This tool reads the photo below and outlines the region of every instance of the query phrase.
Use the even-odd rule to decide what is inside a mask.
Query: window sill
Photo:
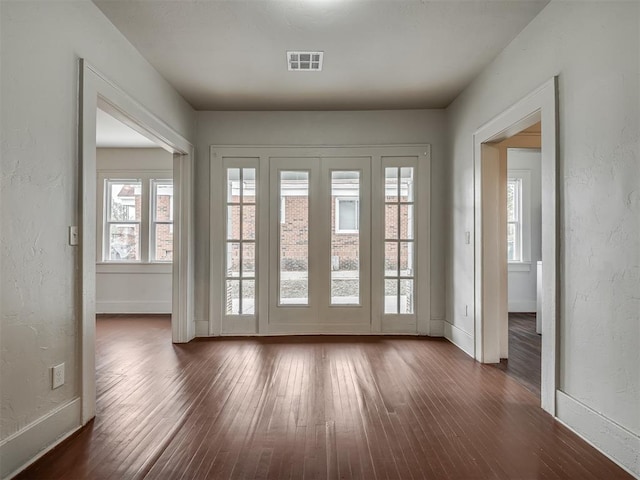
[[[531,262],[509,262],[508,265],[508,271],[511,272],[530,272],[531,270]]]
[[[172,263],[130,263],[102,262],[96,264],[96,273],[99,274],[172,274]]]

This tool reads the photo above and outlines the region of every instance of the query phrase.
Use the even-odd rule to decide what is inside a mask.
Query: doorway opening
[[[152,259],[161,260],[154,268],[167,270],[168,258],[171,258],[169,285],[171,301],[164,306],[171,312],[172,341],[176,343],[188,341],[194,337],[195,329],[193,318],[193,252],[191,247],[193,238],[192,203],[193,147],[188,141],[85,61],[80,59],[79,139],[80,172],[80,254],[81,368],[82,410],[81,421],[83,425],[95,416],[96,391],[95,386],[95,353],[97,261],[105,260],[115,263]],[[173,181],[169,187],[169,175],[156,175],[148,181],[123,175],[98,182],[98,163],[96,149],[98,115],[106,114],[168,152],[166,162]],[[148,201],[142,202],[143,191],[148,191]],[[101,199],[113,199],[114,194],[117,201],[105,202]],[[109,211],[109,218],[103,218],[103,211]],[[172,236],[164,234],[173,229]]]
[[[517,269],[525,269],[527,261],[541,284],[536,290],[536,301],[539,292],[540,304],[535,310],[540,318],[541,342],[540,398],[543,409],[555,416],[555,393],[557,385],[557,312],[558,264],[557,207],[558,192],[557,175],[557,79],[554,78],[483,126],[474,134],[475,246],[475,358],[484,363],[499,363],[501,358],[509,357],[508,273],[510,262]],[[510,184],[511,193],[517,195],[519,186],[530,180],[525,175],[513,176],[513,182],[509,184],[506,167],[508,146],[516,134],[534,129],[539,125],[541,202],[540,207],[540,251],[544,267],[539,276],[537,265],[531,266],[531,244],[525,246],[522,211],[515,212],[507,219],[507,188]],[[516,261],[509,262],[509,255]]]

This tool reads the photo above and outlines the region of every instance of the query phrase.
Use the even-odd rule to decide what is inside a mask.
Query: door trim
[[[268,242],[262,241],[258,247],[257,276],[262,294],[258,298],[258,316],[256,330],[249,332],[225,332],[222,327],[224,314],[221,302],[223,257],[222,252],[223,238],[219,226],[223,213],[224,200],[222,196],[224,178],[222,164],[225,157],[259,159],[259,183],[262,194],[269,196],[269,167],[269,157],[330,157],[367,156],[372,158],[372,193],[375,188],[375,182],[381,179],[381,159],[387,156],[398,157],[405,156],[418,157],[417,183],[427,188],[419,188],[418,199],[420,206],[415,240],[421,245],[415,255],[419,271],[416,277],[416,320],[412,326],[400,325],[398,330],[386,331],[381,324],[381,308],[376,306],[377,302],[371,302],[371,327],[365,332],[353,327],[337,333],[350,334],[364,334],[395,333],[429,335],[431,326],[430,310],[430,144],[403,144],[398,145],[366,145],[310,146],[210,145],[210,152],[210,200],[211,230],[209,336],[237,334],[259,335],[282,334],[270,328],[268,319],[269,301],[268,295],[269,267]],[[258,236],[269,239],[269,202],[261,201],[259,209]],[[381,247],[374,247],[377,242],[372,241],[372,259],[379,258]],[[324,333],[309,329],[299,334]],[[376,228],[374,215],[372,219],[372,229]],[[372,297],[376,285],[372,282]],[[376,211],[373,202],[371,210]],[[376,267],[372,261],[372,270]],[[377,228],[382,228],[379,221]]]
[[[481,127],[473,135],[474,148],[475,274],[474,290],[475,300],[475,358],[482,363],[497,363],[500,359],[499,318],[489,314],[488,306],[497,301],[489,285],[485,281],[487,277],[496,278],[499,266],[489,260],[497,245],[496,232],[483,232],[483,215],[487,215],[483,192],[488,186],[487,179],[483,177],[485,157],[492,152],[487,144],[504,140],[538,122],[542,122],[541,148],[542,156],[542,244],[543,272],[541,402],[542,408],[554,416],[556,411],[556,391],[558,384],[558,326],[560,277],[558,268],[560,251],[559,240],[559,221],[558,208],[560,191],[558,181],[558,156],[557,77],[553,77],[540,87]]]
[[[96,144],[96,112],[99,107],[173,154],[174,162],[174,258],[172,272],[172,342],[177,343],[187,342],[195,336],[193,300],[194,271],[193,264],[193,180],[194,150],[190,142],[100,72],[84,59],[80,59],[78,139],[80,174],[79,218],[80,222],[80,272],[81,384],[82,406],[81,421],[83,425],[95,416],[95,360],[96,236],[97,232],[96,197],[97,193]]]

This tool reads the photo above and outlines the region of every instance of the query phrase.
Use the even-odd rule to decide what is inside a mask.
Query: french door
[[[410,333],[429,333],[430,280],[429,273],[429,145],[411,146],[333,147],[211,147],[211,246],[209,323],[199,326],[199,334]]]
[[[270,252],[269,331],[273,333],[334,333],[370,331],[371,207],[371,157],[288,157],[270,159]]]

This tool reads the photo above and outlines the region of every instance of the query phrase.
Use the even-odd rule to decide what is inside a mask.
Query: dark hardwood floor
[[[509,360],[502,360],[496,366],[515,379],[534,394],[538,398],[540,398],[541,378],[541,336],[535,332],[536,315],[531,313],[509,313]]]
[[[499,369],[479,364],[445,340],[408,337],[327,337],[220,338],[194,341],[185,345],[171,345],[169,320],[160,318],[114,318],[100,318],[97,323],[97,419],[19,475],[18,479],[222,479],[233,478],[350,479],[622,479],[631,477],[539,408],[539,398]]]

